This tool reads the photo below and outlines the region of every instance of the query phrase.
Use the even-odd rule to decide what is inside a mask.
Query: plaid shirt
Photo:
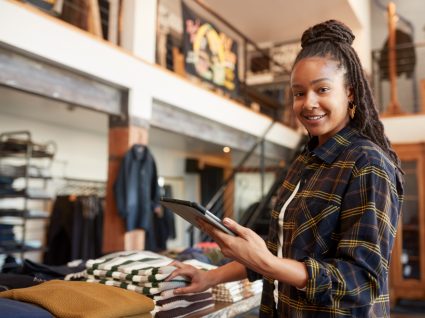
[[[390,317],[388,286],[389,262],[400,212],[403,192],[402,175],[398,169],[374,143],[359,134],[357,130],[347,126],[321,146],[313,148],[313,143],[318,139],[313,138],[304,152],[294,161],[281,188],[276,206],[272,212],[269,236],[267,245],[271,252],[277,255],[278,230],[278,218],[280,210],[300,181],[300,188],[284,212],[282,257],[303,261],[307,267],[308,277],[306,289],[300,290],[287,284],[279,283],[279,298],[277,312],[279,317]],[[274,288],[274,280],[265,276],[260,317],[271,317],[276,314],[273,292]],[[247,274],[252,278],[252,272]]]

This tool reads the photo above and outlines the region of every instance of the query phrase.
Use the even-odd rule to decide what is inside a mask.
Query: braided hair
[[[389,156],[396,166],[400,167],[400,161],[397,155],[392,148],[388,139],[385,134],[383,125],[379,118],[379,114],[377,109],[369,83],[364,73],[359,57],[351,45],[355,37],[350,29],[344,23],[334,20],[329,20],[307,29],[303,34],[301,40],[302,49],[295,59],[294,66],[302,59],[312,57],[317,57],[330,58],[340,63],[339,67],[346,69],[345,78],[346,84],[352,87],[354,96],[354,102],[357,106],[357,110],[354,117],[351,121],[351,125],[359,130],[361,134],[379,146]]]

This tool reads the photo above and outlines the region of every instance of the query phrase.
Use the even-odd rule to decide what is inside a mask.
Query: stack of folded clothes
[[[213,287],[212,290],[213,297],[215,301],[232,302],[236,302],[260,293],[262,292],[263,285],[262,280],[258,280],[253,282],[249,282],[247,278],[243,280],[237,281],[219,284]],[[204,263],[197,260],[187,260],[183,263],[189,264],[198,268],[206,270],[210,270],[218,267],[213,265]]]
[[[214,305],[214,299],[212,294],[210,290],[200,293],[194,293],[178,295],[174,295],[173,290],[167,290],[153,297],[156,306],[152,314],[154,314],[155,318],[178,318],[213,307]]]
[[[87,281],[128,289],[148,296],[152,296],[166,290],[182,287],[188,284],[187,280],[183,277],[177,277],[170,281],[164,281],[176,267],[168,266],[173,260],[167,257],[148,251],[139,251],[141,252],[125,253],[112,257],[108,257],[92,260],[86,262]]]
[[[126,252],[111,254],[101,258],[87,261],[85,272],[67,276],[65,279],[69,280],[85,278],[83,279],[88,282],[97,283],[118,287],[136,292],[147,296],[153,299],[155,307],[151,314],[158,318],[173,317],[173,318],[182,317],[207,308],[214,306],[214,300],[211,291],[196,294],[174,295],[174,289],[189,285],[187,278],[180,276],[166,282],[166,278],[177,268],[169,265],[173,259],[148,251],[140,251],[136,252]]]
[[[79,317],[92,318],[107,318],[135,316],[140,317],[151,317],[151,312],[154,308],[154,302],[149,297],[117,288],[96,284],[89,284],[85,282],[55,280],[51,280],[31,287],[11,289],[0,293],[0,297],[1,317],[6,317],[10,318],[19,317],[35,317],[39,318],[43,317],[60,317],[75,318]]]
[[[253,296],[262,292],[262,286],[263,288],[262,280],[258,280],[253,282],[250,282],[246,279],[238,281],[220,284],[216,286],[212,289],[213,294],[216,301],[230,302],[236,302],[249,297]]]

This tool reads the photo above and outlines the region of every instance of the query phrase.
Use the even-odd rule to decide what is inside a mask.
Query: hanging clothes
[[[47,250],[44,256],[44,263],[50,265],[63,265],[70,261],[78,259],[89,259],[101,256],[103,232],[103,200],[95,195],[81,196],[67,195],[57,196],[54,203],[47,235]]]
[[[176,238],[175,222],[174,213],[170,209],[163,207],[163,211],[161,216],[154,214],[154,223],[156,242],[158,251],[163,251],[167,250],[167,240]],[[161,196],[166,197],[173,197],[172,190],[171,186],[166,184],[164,187],[160,188]]]
[[[154,158],[149,150],[145,145],[137,144],[131,147],[122,160],[118,176],[115,182],[114,187],[115,198],[119,215],[125,220],[126,230],[131,231],[137,229],[142,229],[146,232],[145,245],[145,249],[155,251],[158,249],[155,238],[155,234],[153,226],[154,210],[159,206],[160,189],[158,183],[157,171]]]
[[[396,66],[397,76],[401,76],[404,72],[407,78],[412,78],[416,63],[416,54],[412,36],[399,29],[396,29],[396,45],[405,45],[403,47],[396,49],[396,53],[397,57],[396,62]],[[380,76],[382,80],[389,80],[388,45],[389,40],[387,39],[385,42],[383,47],[380,52],[379,66],[380,68]]]

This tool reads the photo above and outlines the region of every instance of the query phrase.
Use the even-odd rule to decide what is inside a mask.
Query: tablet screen
[[[200,218],[224,232],[229,235],[236,236],[235,233],[222,224],[222,220],[206,209],[206,208],[195,202],[188,201],[170,198],[161,198],[160,203],[165,207],[169,209],[183,218],[190,223],[200,229],[197,219]]]

